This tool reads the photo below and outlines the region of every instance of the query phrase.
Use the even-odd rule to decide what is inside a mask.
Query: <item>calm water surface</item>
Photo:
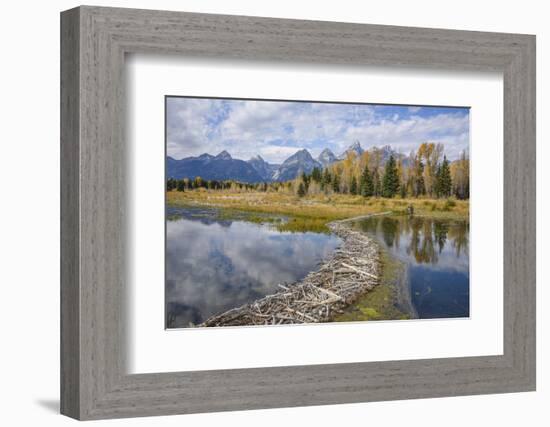
[[[403,276],[399,282],[398,297],[395,303],[399,309],[414,318],[432,318],[469,317],[469,222],[405,216],[377,216],[360,221],[355,224],[360,229],[376,238],[389,254],[404,264]]]
[[[330,255],[341,243],[340,238],[323,234],[278,232],[274,227],[238,220],[223,220],[216,210],[167,207],[166,285],[166,324],[168,328],[188,327],[200,323],[213,315],[255,300],[278,290],[277,284],[290,283],[300,279],[316,268],[319,262]]]

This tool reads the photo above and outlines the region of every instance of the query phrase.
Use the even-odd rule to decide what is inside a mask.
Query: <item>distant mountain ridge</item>
[[[316,167],[320,169],[322,168],[322,164],[315,160],[313,158],[307,149],[303,149],[298,151],[283,162],[279,168],[275,172],[272,177],[272,181],[285,181],[293,179],[304,172],[308,174]]]
[[[168,178],[181,179],[185,178],[194,179],[197,177],[207,180],[225,180],[230,179],[243,182],[251,183],[264,181],[263,179],[254,168],[254,167],[245,161],[237,159],[233,159],[226,150],[215,156],[205,153],[197,157],[189,157],[178,160],[168,157],[166,164],[166,172]]]
[[[352,152],[359,156],[365,152],[358,140],[345,150],[340,156],[336,157],[330,149],[325,148],[315,160],[307,149],[301,149],[289,157],[281,164],[271,164],[267,162],[259,155],[254,156],[246,161],[234,158],[225,150],[214,156],[208,153],[193,157],[188,157],[177,160],[168,156],[166,162],[166,173],[168,178],[181,179],[186,178],[193,179],[197,177],[207,180],[233,180],[248,183],[283,181],[292,180],[304,172],[310,174],[315,167],[322,169],[346,158],[348,154]],[[376,149],[380,155],[380,164],[384,165],[392,154],[395,158],[407,162],[407,157],[398,153],[388,145],[379,148],[373,147],[367,150],[372,154]]]

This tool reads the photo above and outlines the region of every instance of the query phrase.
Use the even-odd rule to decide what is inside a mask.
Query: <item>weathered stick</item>
[[[330,230],[342,239],[343,243],[330,257],[322,262],[316,271],[310,273],[302,280],[292,284],[278,284],[280,291],[243,306],[235,308],[211,317],[199,326],[227,326],[285,324],[329,321],[337,314],[342,313],[344,308],[359,296],[369,291],[378,284],[379,270],[379,249],[377,244],[365,234],[348,226],[349,221],[365,218],[365,216],[328,223]]]

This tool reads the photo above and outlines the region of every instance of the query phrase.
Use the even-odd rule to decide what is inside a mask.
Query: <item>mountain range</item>
[[[309,174],[315,167],[322,169],[344,158],[351,152],[361,155],[364,151],[359,142],[355,142],[338,157],[329,149],[324,149],[315,160],[306,148],[299,150],[288,158],[281,164],[269,164],[259,154],[246,161],[234,158],[225,150],[214,156],[207,153],[194,157],[188,157],[177,160],[169,156],[167,157],[166,168],[168,178],[180,179],[185,178],[193,179],[198,176],[206,180],[233,180],[248,183],[282,181],[292,180],[304,172]],[[380,149],[382,165],[386,162],[390,155],[399,156],[389,145]]]
[[[263,182],[264,178],[251,164],[245,161],[237,159],[233,159],[227,151],[223,151],[215,156],[206,153],[196,157],[189,157],[178,160],[171,157],[167,157],[166,169],[168,178],[173,178],[177,179],[188,178],[193,179],[199,176],[206,180],[223,180],[232,179],[237,181],[250,183],[257,182]]]

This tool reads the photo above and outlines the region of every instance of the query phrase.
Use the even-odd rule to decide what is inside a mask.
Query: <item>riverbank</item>
[[[408,288],[406,273],[406,265],[389,254],[387,250],[380,250],[379,260],[381,275],[378,285],[370,291],[360,296],[356,301],[345,308],[343,314],[337,316],[332,320],[335,322],[350,322],[380,320],[404,320],[416,317],[410,303],[410,295],[401,295],[404,289]],[[401,309],[404,305],[408,309]]]
[[[432,199],[370,198],[341,194],[305,196],[301,198],[291,194],[275,192],[216,190],[199,189],[183,192],[171,191],[166,193],[166,203],[171,206],[204,206],[220,208],[224,210],[224,214],[231,216],[231,211],[261,214],[256,216],[252,215],[250,220],[260,222],[273,222],[279,231],[304,231],[329,232],[328,226],[330,222],[389,211],[395,214],[405,214],[408,206],[412,206],[415,215],[446,219],[469,220],[469,202],[461,200]],[[277,222],[281,216],[287,217],[286,221]]]
[[[201,324],[201,327],[268,325],[328,322],[344,313],[344,308],[353,303],[357,298],[373,289],[379,282],[380,273],[379,250],[378,244],[364,233],[351,228],[348,220],[332,221],[327,225],[331,231],[342,239],[342,245],[334,254],[323,262],[316,271],[309,273],[304,279],[289,285],[279,285],[280,291],[253,302],[211,317]]]

